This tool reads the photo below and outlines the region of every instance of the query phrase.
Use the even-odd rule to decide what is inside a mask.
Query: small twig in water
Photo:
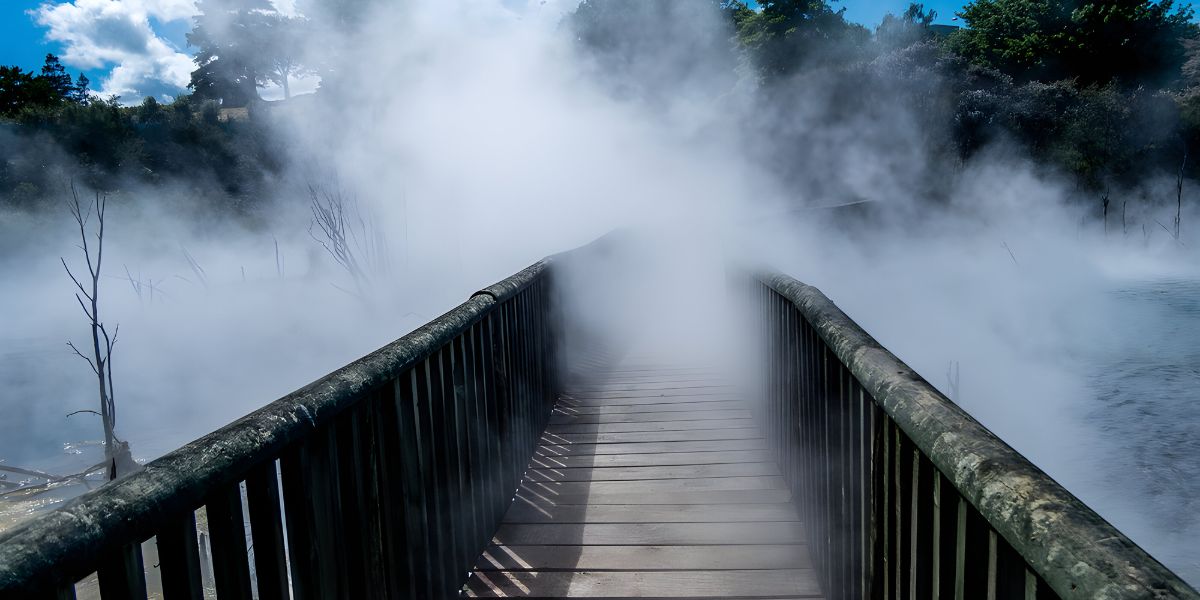
[[[1002,241],[1002,247],[1007,251],[1015,265],[1019,267],[1020,266],[1014,254],[1009,246],[1006,241]]]

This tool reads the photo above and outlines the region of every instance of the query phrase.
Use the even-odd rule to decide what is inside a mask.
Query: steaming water
[[[1123,285],[1112,291],[1116,310],[1106,325],[1117,333],[1107,342],[1094,347],[1086,354],[1091,370],[1087,385],[1095,403],[1087,417],[1101,438],[1096,445],[1101,451],[1097,485],[1121,497],[1119,514],[1108,514],[1123,530],[1191,583],[1200,584],[1200,379],[1200,279],[1160,279]]]
[[[1109,287],[1107,307],[1091,319],[1093,328],[1104,333],[1093,338],[1073,340],[1068,363],[1083,367],[1072,375],[1086,394],[1081,415],[1057,415],[1049,418],[1083,420],[1086,438],[1076,443],[1086,448],[1086,460],[1070,463],[1066,471],[1050,469],[1055,476],[1152,554],[1193,584],[1200,582],[1200,422],[1200,277],[1127,281]],[[61,405],[42,407],[13,402],[0,431],[0,456],[11,464],[58,473],[77,472],[100,460],[94,419],[84,415],[65,419]],[[32,397],[88,395],[89,380],[63,346],[61,336],[0,338],[0,378],[13,394]],[[143,460],[162,454],[254,408],[254,400],[246,398],[200,424],[190,419],[162,420],[131,429],[136,457]],[[21,502],[0,502],[0,530],[84,491],[83,485],[62,487]],[[298,385],[338,365],[307,367],[294,383]],[[63,376],[47,380],[35,366],[49,363]],[[1023,450],[1020,431],[999,432]],[[270,393],[254,394],[260,402],[276,397]],[[902,340],[893,340],[898,351]],[[360,354],[374,347],[362,346]],[[9,482],[22,477],[8,475]]]

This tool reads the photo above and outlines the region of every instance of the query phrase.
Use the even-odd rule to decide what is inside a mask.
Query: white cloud
[[[47,3],[30,12],[36,23],[48,29],[47,37],[64,45],[63,60],[66,64],[83,69],[112,69],[101,82],[99,92],[105,96],[116,94],[133,103],[147,95],[162,97],[179,93],[187,85],[193,65],[190,55],[173,46],[154,31],[151,18],[163,23],[190,18],[196,13],[195,0],[74,0],[73,2]]]

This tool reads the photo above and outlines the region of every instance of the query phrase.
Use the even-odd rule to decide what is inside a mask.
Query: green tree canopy
[[[713,96],[727,91],[736,81],[737,56],[732,39],[735,33],[732,13],[739,7],[720,0],[583,0],[574,11],[566,16],[563,24],[573,35],[578,47],[589,57],[601,76],[621,93],[652,97],[675,96],[694,94]]]
[[[4,67],[0,65],[0,116],[7,117],[15,116],[25,109],[35,109],[55,107],[69,102],[78,103],[86,103],[90,97],[87,78],[81,74],[78,84],[72,82],[72,78],[56,55],[48,54],[39,75],[24,71],[16,66]]]
[[[738,38],[764,81],[782,79],[815,62],[830,65],[844,64],[858,58],[858,52],[869,38],[869,32],[861,26],[847,21],[844,17],[845,9],[835,10],[824,0],[766,0],[759,2],[759,11],[744,8],[736,13],[738,28]]]
[[[1184,61],[1184,40],[1196,37],[1196,27],[1190,22],[1192,13],[1189,7],[1175,8],[1172,0],[975,0],[959,13],[969,27],[952,34],[949,41],[951,49],[974,63],[998,69],[1022,80],[1041,80],[1076,79],[1081,85],[1102,84],[1115,81],[1123,85],[1169,85],[1177,81]]]
[[[266,27],[268,15],[274,10],[268,0],[200,0],[197,4],[200,14],[195,17],[194,28],[187,36],[188,43],[198,49],[194,59],[198,67],[191,75],[189,86],[198,98],[220,100],[226,107],[241,107],[258,98],[257,83],[265,77],[260,40]]]
[[[911,3],[902,15],[897,16],[891,13],[886,14],[881,23],[876,29],[875,35],[876,41],[886,48],[901,48],[932,37],[930,26],[937,15],[936,11],[926,10],[922,4],[916,3]]]

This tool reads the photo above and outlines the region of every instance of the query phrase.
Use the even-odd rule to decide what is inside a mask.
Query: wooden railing
[[[810,548],[827,599],[981,599],[1088,598],[1119,599],[1200,598],[1194,590],[1030,462],[945,397],[861,329],[817,289],[780,274],[768,273],[755,278],[755,295],[768,345],[769,383],[760,411],[768,436],[806,523]]]
[[[211,576],[218,598],[281,599],[374,598],[454,598],[506,510],[551,409],[557,384],[550,262],[544,260],[474,295],[469,301],[385,347],[217,431],[149,463],[139,472],[104,486],[0,535],[0,598],[74,598],[76,582],[95,573],[104,599],[147,598],[147,572],[166,600],[204,598],[209,563],[198,544],[197,511],[202,511],[211,548]],[[143,560],[145,549],[156,550],[156,560]]]

